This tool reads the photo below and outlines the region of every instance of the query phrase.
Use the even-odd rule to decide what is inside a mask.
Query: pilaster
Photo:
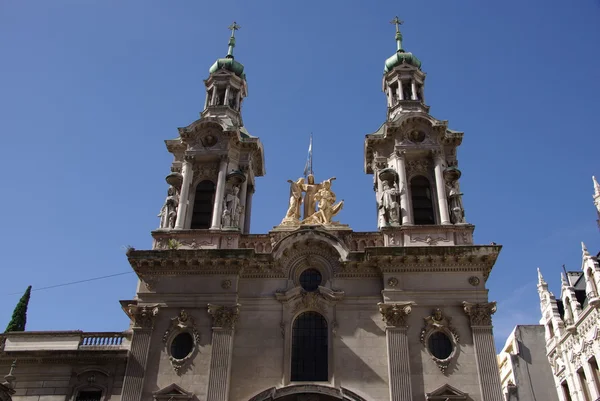
[[[235,325],[239,315],[239,304],[232,306],[223,306],[208,304],[208,312],[212,315],[213,321],[213,331],[210,370],[207,395],[207,401],[228,401],[233,343]]]
[[[469,317],[473,336],[474,348],[479,375],[482,400],[489,401],[504,401],[502,393],[492,330],[492,315],[496,310],[496,302],[482,303],[475,303],[463,302],[464,313]]]
[[[388,357],[388,368],[390,395],[390,401],[413,401],[412,395],[409,353],[406,318],[411,312],[411,302],[405,302],[403,303],[378,303],[379,310],[386,325],[386,334]]]
[[[133,320],[133,332],[128,361],[125,374],[121,399],[123,401],[140,401],[142,395],[145,373],[149,350],[150,343],[155,317],[158,313],[158,306],[143,306],[131,305],[129,309],[129,313]]]

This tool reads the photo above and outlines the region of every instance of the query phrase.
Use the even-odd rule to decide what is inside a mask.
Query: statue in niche
[[[160,218],[160,228],[171,229],[175,227],[179,197],[176,189],[171,185],[168,190],[168,195],[158,215]]]
[[[380,227],[400,224],[400,204],[398,200],[401,191],[397,190],[395,184],[391,187],[388,180],[383,180],[382,185],[382,193],[379,195],[378,204],[380,220]]]
[[[303,189],[304,183],[304,178],[300,178],[295,181],[289,180],[286,182],[290,183],[290,193],[289,204],[288,209],[284,218],[281,223],[281,225],[295,225],[299,224],[300,216],[300,207],[303,201],[302,196]]]
[[[222,219],[222,223],[223,227],[239,227],[239,218],[241,210],[241,206],[239,196],[239,186],[235,185],[231,188],[231,192],[225,195],[223,212]]]
[[[337,224],[331,220],[343,208],[343,200],[336,204],[336,195],[331,189],[331,181],[335,179],[335,176],[329,179],[324,181],[320,184],[320,188],[315,195],[315,200],[318,201],[318,210],[313,214],[301,222],[303,224],[319,224],[324,225]]]
[[[446,188],[449,206],[450,216],[451,222],[454,224],[462,224],[466,223],[464,215],[464,211],[462,201],[462,197],[463,193],[461,193],[459,187],[458,180],[454,180],[446,183]]]

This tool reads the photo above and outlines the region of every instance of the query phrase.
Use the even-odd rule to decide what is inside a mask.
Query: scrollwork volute
[[[384,303],[378,303],[379,310],[386,325],[392,327],[407,327],[406,318],[411,312],[412,308],[410,303],[392,303],[388,304]]]
[[[209,304],[208,309],[209,314],[213,317],[213,328],[234,329],[234,328],[239,316],[239,311],[240,303],[232,306],[221,306],[217,305]]]
[[[130,305],[128,309],[129,309],[129,313],[133,320],[134,327],[142,329],[151,329],[153,326],[157,315],[159,310],[158,306],[146,306]]]
[[[471,326],[492,326],[492,315],[497,311],[496,302],[482,303],[471,303],[464,301],[463,304],[463,309],[465,313],[470,319]]]

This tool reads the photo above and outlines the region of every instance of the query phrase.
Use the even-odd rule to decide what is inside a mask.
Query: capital
[[[184,162],[190,163],[194,162],[195,158],[195,155],[186,154],[185,156],[184,154]]]
[[[213,320],[213,328],[233,329],[234,328],[239,316],[239,311],[240,303],[232,306],[221,306],[212,304],[208,304],[208,313],[212,316]]]
[[[379,309],[383,319],[387,326],[398,327],[405,327],[407,326],[405,318],[412,312],[411,303],[378,303]]]
[[[129,305],[128,311],[133,321],[135,328],[149,329],[153,327],[155,318],[157,316],[159,309],[157,305],[147,306]]]
[[[492,326],[492,320],[491,316],[497,311],[496,302],[482,303],[472,303],[464,301],[463,304],[463,309],[465,313],[470,319],[471,326]]]

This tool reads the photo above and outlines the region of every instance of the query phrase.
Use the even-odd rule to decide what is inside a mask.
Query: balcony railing
[[[93,332],[71,331],[45,331],[26,332],[13,332],[0,334],[0,351],[10,352],[33,351],[72,351],[83,350],[87,351],[100,350],[110,351],[125,350],[129,349],[129,340],[127,332]]]
[[[116,348],[114,347],[120,348],[122,347],[125,337],[124,333],[116,332],[112,333],[108,332],[102,332],[98,333],[83,333],[79,347],[80,349],[95,348]]]

